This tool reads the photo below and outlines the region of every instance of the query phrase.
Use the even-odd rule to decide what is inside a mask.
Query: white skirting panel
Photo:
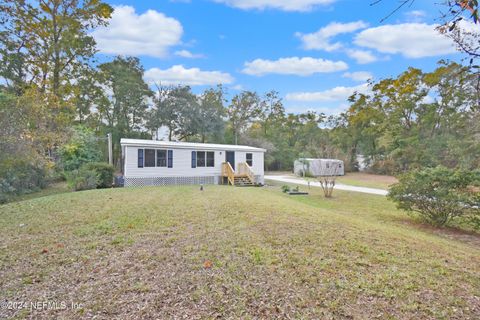
[[[129,187],[155,186],[181,185],[196,185],[205,184],[203,185],[212,184],[218,184],[220,177],[212,176],[195,176],[193,177],[137,177],[133,178],[125,177],[124,187]]]

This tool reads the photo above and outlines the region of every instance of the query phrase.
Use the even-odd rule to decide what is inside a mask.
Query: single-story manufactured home
[[[125,186],[175,185],[194,184],[209,184],[256,185],[264,183],[264,157],[265,149],[247,146],[163,141],[131,139],[121,139],[122,161],[122,168]]]

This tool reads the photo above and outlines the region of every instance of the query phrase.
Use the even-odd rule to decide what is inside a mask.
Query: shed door
[[[235,152],[233,151],[226,151],[226,162],[229,162],[234,170],[235,170]]]

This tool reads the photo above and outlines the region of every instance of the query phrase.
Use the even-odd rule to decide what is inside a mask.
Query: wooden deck
[[[239,170],[235,171],[229,162],[223,162],[222,165],[222,182],[223,184],[225,179],[229,185],[236,186],[255,186],[255,177],[251,168],[247,163],[238,163],[237,166]]]

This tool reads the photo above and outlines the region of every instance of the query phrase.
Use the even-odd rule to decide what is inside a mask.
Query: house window
[[[253,165],[253,154],[251,153],[247,153],[246,156],[246,162],[251,168]]]
[[[213,152],[207,152],[206,157],[206,166],[209,167],[215,167],[215,160],[214,162],[215,155],[214,157],[215,153]]]
[[[144,149],[138,149],[138,168],[143,168],[144,166]]]
[[[215,153],[213,152],[197,151],[192,151],[192,168],[203,167],[215,167]]]
[[[167,167],[167,151],[165,150],[157,150],[157,167]]]
[[[154,149],[145,149],[145,152],[144,167],[155,167],[155,153],[156,153]]]
[[[138,149],[138,154],[137,158],[138,168],[151,167],[164,167],[173,168],[173,150],[168,150],[146,149]]]
[[[206,157],[206,152],[202,151],[197,151],[197,167],[205,167],[206,165],[206,160],[205,155]]]

